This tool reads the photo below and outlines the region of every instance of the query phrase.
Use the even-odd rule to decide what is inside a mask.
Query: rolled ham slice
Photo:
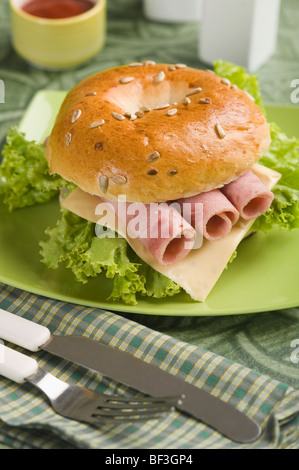
[[[125,230],[128,236],[132,239],[138,238],[140,241],[161,265],[165,265],[172,264],[184,258],[190,251],[193,247],[195,242],[196,232],[192,226],[184,219],[178,211],[170,206],[166,203],[148,204],[120,202],[110,201],[102,199],[106,204],[110,204],[113,208],[121,223],[125,226]]]
[[[241,217],[246,220],[256,218],[265,212],[269,209],[274,198],[273,194],[250,169],[245,174],[241,175],[238,179],[221,188],[223,193],[239,212]]]
[[[239,219],[239,213],[232,203],[227,199],[221,191],[217,189],[218,190],[212,190],[192,197],[179,199],[178,202],[182,208],[183,214],[185,213],[184,204],[189,203],[191,206],[191,225],[203,235],[207,240],[215,240],[223,237],[230,232],[232,227]]]

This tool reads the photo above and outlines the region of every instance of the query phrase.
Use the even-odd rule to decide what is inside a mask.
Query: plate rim
[[[9,283],[3,279],[0,274],[0,282],[14,288],[50,299],[81,306],[85,306],[87,308],[96,308],[104,311],[121,312],[146,315],[171,316],[177,317],[184,316],[182,317],[189,316],[187,317],[196,316],[212,316],[243,315],[261,313],[271,312],[284,309],[289,309],[298,307],[299,303],[283,303],[283,306],[275,305],[253,309],[244,309],[241,311],[229,311],[226,309],[220,312],[193,312],[178,314],[170,311],[171,304],[168,311],[164,306],[164,311],[151,313],[141,307],[138,307],[138,302],[135,306],[123,304],[123,305],[94,301],[79,301],[70,296],[57,294],[55,296],[43,293],[43,289],[36,288],[28,290],[28,288],[24,288],[20,282],[14,282],[14,284]],[[198,307],[205,302],[199,302],[196,306]],[[152,307],[156,307],[153,304]]]

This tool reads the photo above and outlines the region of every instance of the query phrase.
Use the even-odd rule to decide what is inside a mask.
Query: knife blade
[[[261,435],[261,429],[259,424],[245,414],[226,402],[206,391],[166,371],[155,365],[146,362],[125,351],[120,350],[83,336],[68,336],[52,335],[48,328],[16,315],[0,309],[0,338],[32,351],[43,350],[92,370],[146,394],[157,397],[171,395],[184,395],[183,404],[176,407],[180,410],[210,426],[232,440],[241,443],[253,442]]]

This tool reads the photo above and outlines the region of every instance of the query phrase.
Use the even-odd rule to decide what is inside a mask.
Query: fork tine
[[[108,407],[110,408],[103,407],[99,407],[95,410],[93,414],[101,415],[114,416],[122,414],[125,415],[132,414],[137,415],[135,414],[148,413],[160,413],[176,409],[174,406],[164,405],[158,406],[149,406],[143,407],[139,406],[134,408],[133,406],[124,408],[116,407]]]
[[[137,410],[160,410],[158,409],[168,410],[175,407],[179,404],[177,402],[173,403],[145,403],[140,402],[138,403],[112,403],[110,402],[105,404],[101,403],[95,403],[93,408],[99,410],[103,409],[109,410],[107,409],[114,410],[120,412],[130,409]]]
[[[135,419],[133,420],[144,419],[148,420],[151,419],[156,419],[161,417],[166,411],[170,411],[172,409],[166,409],[164,410],[158,409],[153,411],[149,410],[129,410],[125,412],[123,411],[119,412],[112,410],[102,410],[94,412],[91,417],[96,420],[103,421],[103,420],[108,421],[120,421],[124,420],[125,421]]]
[[[133,415],[125,416],[119,415],[112,417],[108,417],[104,416],[94,417],[92,424],[94,425],[106,423],[112,423],[117,422],[117,423],[137,421],[147,421],[157,419],[161,419],[163,415],[163,413],[157,414],[159,413],[155,414]]]
[[[135,405],[139,406],[140,404],[149,406],[152,405],[158,406],[159,405],[169,405],[167,406],[176,405],[181,405],[184,398],[183,394],[178,396],[156,397],[128,397],[110,396],[106,396],[106,403],[109,407],[113,405],[117,405],[117,406],[122,404],[127,405]]]

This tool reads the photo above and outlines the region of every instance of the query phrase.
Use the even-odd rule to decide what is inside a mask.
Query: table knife
[[[83,336],[72,335],[66,336],[52,335],[49,329],[19,316],[0,309],[0,338],[34,352],[43,350],[92,370],[144,393],[156,397],[176,394],[184,396],[183,403],[176,408],[207,424],[231,440],[242,443],[252,442],[260,436],[261,430],[259,424],[245,414],[226,402],[206,391],[166,371],[155,365],[145,362],[129,353],[106,345],[102,343]]]

